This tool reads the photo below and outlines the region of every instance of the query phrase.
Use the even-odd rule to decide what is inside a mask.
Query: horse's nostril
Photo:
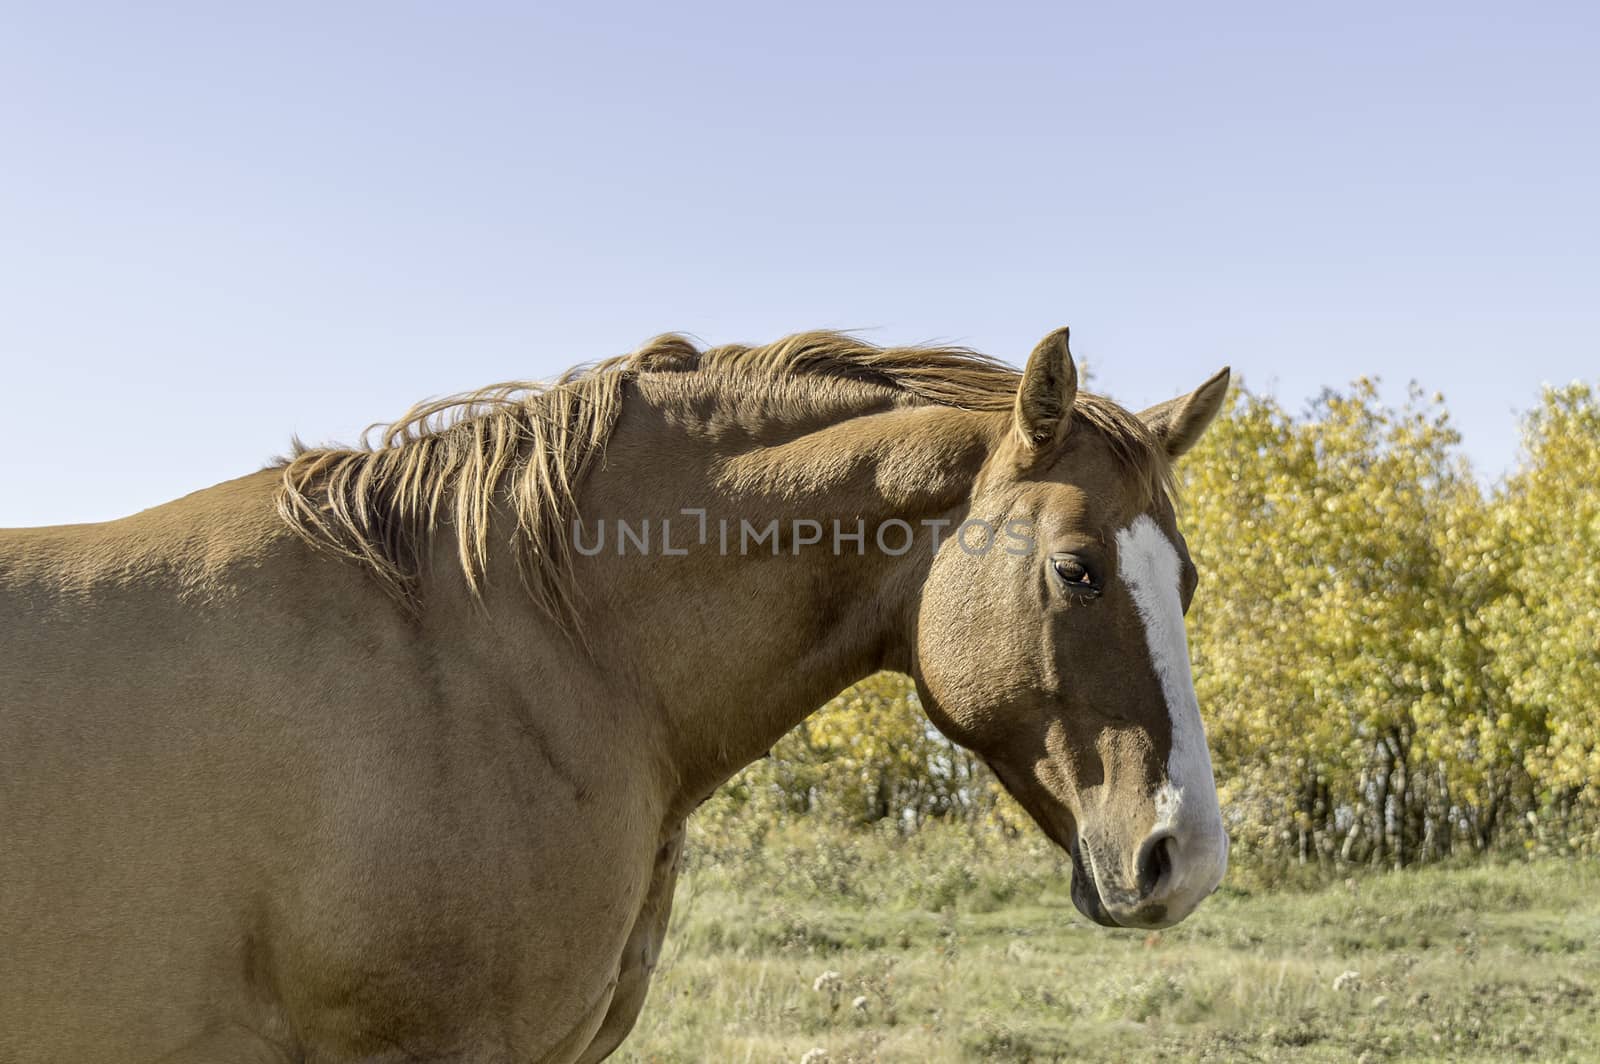
[[[1144,844],[1138,863],[1138,890],[1141,898],[1148,898],[1168,878],[1172,868],[1172,852],[1173,840],[1171,836],[1163,834],[1152,838]]]

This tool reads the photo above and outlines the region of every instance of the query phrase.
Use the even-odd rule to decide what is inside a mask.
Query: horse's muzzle
[[[1110,915],[1101,898],[1094,874],[1086,865],[1079,841],[1075,837],[1069,847],[1073,868],[1071,895],[1073,902],[1081,913],[1098,924],[1108,927],[1121,927]]]
[[[1164,830],[1152,834],[1139,849],[1136,877],[1124,887],[1113,879],[1109,884],[1102,876],[1104,870],[1119,867],[1089,841],[1076,837],[1069,848],[1073,862],[1072,898],[1079,911],[1103,926],[1143,929],[1163,928],[1183,920],[1218,884],[1226,868],[1227,840],[1224,833],[1206,841],[1187,857],[1172,834]]]

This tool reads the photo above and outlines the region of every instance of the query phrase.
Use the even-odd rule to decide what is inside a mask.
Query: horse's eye
[[[1067,589],[1075,594],[1095,597],[1101,593],[1101,587],[1084,564],[1076,558],[1069,556],[1052,557],[1052,567],[1057,577]]]

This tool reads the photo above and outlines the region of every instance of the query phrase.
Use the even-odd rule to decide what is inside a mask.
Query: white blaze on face
[[[1211,762],[1192,679],[1180,591],[1181,564],[1176,548],[1152,518],[1144,514],[1116,535],[1119,577],[1131,594],[1145,630],[1154,670],[1159,680],[1171,719],[1171,748],[1167,766],[1168,779],[1156,796],[1156,831],[1170,830],[1177,850],[1171,894],[1175,902],[1196,904],[1218,884],[1226,868],[1227,838],[1222,823]]]

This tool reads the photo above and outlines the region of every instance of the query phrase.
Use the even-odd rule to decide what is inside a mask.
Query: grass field
[[[1056,854],[1034,841],[1005,842],[946,829],[910,839],[782,833],[735,852],[704,840],[682,884],[663,964],[636,1032],[614,1059],[636,1062],[1070,1061],[1244,1061],[1600,1060],[1600,867],[1573,859],[1393,872],[1266,890],[1244,869],[1184,925],[1155,934],[1101,930],[1078,916],[1067,897],[1068,869]]]

